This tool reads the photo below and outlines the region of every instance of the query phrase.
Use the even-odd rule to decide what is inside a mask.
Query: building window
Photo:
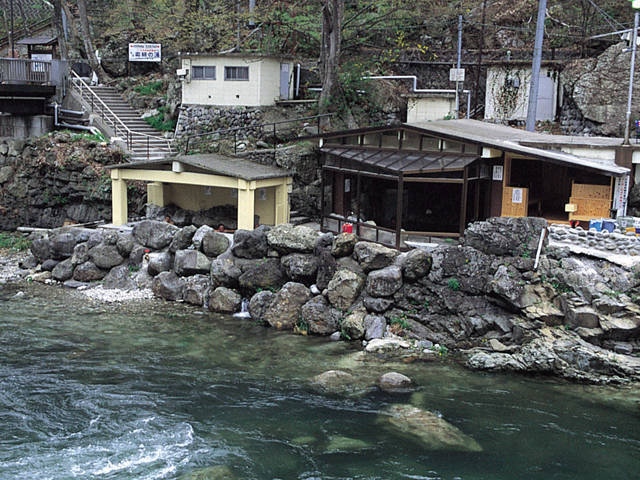
[[[191,78],[194,80],[216,80],[216,66],[192,66],[192,71]]]
[[[249,81],[249,66],[225,66],[224,75],[224,80],[237,81]]]

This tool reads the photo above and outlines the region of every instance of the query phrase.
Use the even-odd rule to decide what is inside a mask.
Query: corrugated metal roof
[[[445,152],[428,152],[369,149],[352,147],[333,147],[327,146],[319,149],[323,152],[344,159],[353,161],[369,167],[374,167],[388,172],[408,174],[422,174],[461,171],[468,165],[479,158],[480,155]]]

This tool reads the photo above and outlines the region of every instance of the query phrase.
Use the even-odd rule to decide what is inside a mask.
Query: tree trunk
[[[100,81],[110,80],[110,78],[105,72],[97,58],[96,52],[91,37],[91,31],[87,11],[86,0],[77,0],[79,20],[83,43],[89,64],[95,73],[97,74]]]
[[[54,12],[52,20],[53,26],[57,36],[59,53],[61,60],[68,60],[68,38],[67,33],[64,28],[65,23],[63,19],[66,14],[65,10],[63,9],[62,0],[53,0]],[[67,22],[69,19],[67,16]]]
[[[342,36],[341,31],[344,9],[344,0],[323,0],[323,7],[322,11],[323,19],[323,29],[320,61],[321,65],[322,89],[319,101],[319,113],[325,113],[331,112],[332,101],[339,89],[338,69],[339,69]],[[329,117],[324,117],[321,122],[322,127],[326,127],[330,125]]]

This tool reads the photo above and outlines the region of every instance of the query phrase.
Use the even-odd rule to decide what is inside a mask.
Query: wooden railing
[[[0,58],[0,83],[11,84],[37,84],[35,85],[49,84],[51,80],[50,76],[51,66],[51,62],[47,61],[7,58]]]
[[[71,87],[75,89],[86,102],[89,110],[98,116],[106,126],[112,130],[113,136],[122,138],[126,144],[126,148],[131,152],[134,146],[141,146],[146,149],[146,157],[150,160],[151,152],[151,141],[156,140],[167,144],[167,153],[172,153],[171,140],[161,136],[155,136],[132,130],[106,105],[99,96],[76,72],[72,71]]]

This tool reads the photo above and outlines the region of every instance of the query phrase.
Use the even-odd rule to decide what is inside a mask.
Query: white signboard
[[[501,165],[494,165],[493,167],[492,176],[492,180],[497,181],[502,181],[503,179],[503,166]]]
[[[129,61],[134,62],[161,62],[161,44],[149,43],[129,43]]]
[[[523,202],[523,189],[521,188],[514,188],[512,191],[512,203],[517,204],[519,204]]]
[[[450,71],[450,81],[455,82],[464,82],[465,78],[465,69],[463,68],[457,69],[459,68],[451,68]]]

